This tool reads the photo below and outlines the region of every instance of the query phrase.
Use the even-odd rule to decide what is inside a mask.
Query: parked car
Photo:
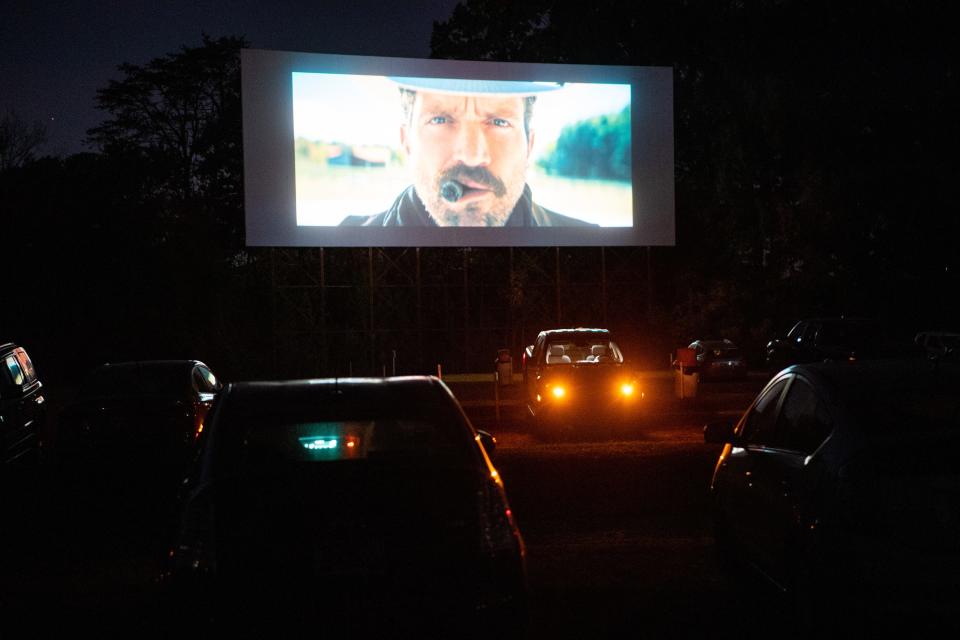
[[[31,359],[24,348],[12,343],[2,343],[0,347],[0,449],[4,465],[32,465],[38,462],[41,454],[43,426],[46,418],[46,407],[41,384]]]
[[[207,365],[197,360],[154,360],[103,364],[91,371],[82,382],[76,398],[61,412],[59,442],[63,462],[92,472],[121,473],[121,469],[132,466],[145,475],[157,472],[174,477],[181,476],[191,458],[196,439],[203,428],[205,416],[222,384]]]
[[[272,634],[288,624],[300,631],[317,629],[362,637],[378,632],[390,637],[416,632],[417,637],[508,636],[521,632],[526,614],[525,549],[498,473],[490,459],[493,437],[474,429],[449,389],[436,377],[403,377],[382,379],[337,379],[229,384],[221,393],[201,436],[199,457],[185,484],[178,527],[162,578],[171,612],[191,620],[205,620],[219,632],[236,627],[246,631],[264,625]]]
[[[526,388],[527,409],[537,434],[548,437],[566,433],[588,432],[597,433],[611,427],[634,424],[638,417],[644,395],[635,372],[625,364],[623,354],[608,329],[590,328],[542,330],[534,343],[526,348],[522,362],[523,377]]]
[[[862,631],[866,623],[917,619],[928,622],[953,620],[960,604],[960,510],[957,497],[960,493],[960,367],[954,363],[930,363],[921,358],[798,365],[783,370],[767,384],[737,424],[718,422],[705,426],[705,441],[724,444],[710,486],[717,547],[730,566],[750,568],[793,598],[804,621],[836,631],[841,620]]]
[[[870,319],[845,317],[804,319],[796,323],[784,337],[771,340],[766,347],[766,362],[769,370],[774,373],[789,365],[826,361],[853,361],[866,358],[905,356],[904,346],[891,343],[882,325]]]
[[[697,363],[697,369],[701,381],[732,379],[741,379],[747,376],[747,363],[740,349],[730,339],[720,339],[716,340],[695,340],[687,347],[694,350]]]
[[[941,331],[923,331],[918,333],[915,338],[915,343],[919,346],[923,348],[928,358],[934,359],[955,358],[960,354],[960,333]]]

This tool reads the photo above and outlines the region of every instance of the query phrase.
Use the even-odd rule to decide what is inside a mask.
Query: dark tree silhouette
[[[108,119],[101,125],[89,131],[89,139],[107,154],[128,156],[147,163],[155,181],[150,194],[185,199],[200,195],[209,198],[234,200],[238,197],[242,171],[240,97],[240,49],[247,45],[242,38],[230,37],[214,39],[204,34],[202,46],[184,47],[178,52],[155,59],[144,65],[122,64],[119,69],[123,76],[97,92],[97,106],[108,114]]]
[[[661,3],[622,2],[570,3],[553,0],[513,3],[502,0],[467,0],[433,30],[432,50],[434,57],[488,60],[673,66],[674,74],[678,245],[675,250],[658,255],[667,262],[664,307],[677,309],[673,322],[682,334],[719,333],[734,327],[766,327],[808,313],[867,313],[911,322],[951,316],[935,303],[936,292],[957,284],[957,216],[950,212],[959,166],[948,159],[957,140],[957,71],[948,3],[881,0],[863,8],[822,0],[679,0]]]
[[[33,161],[39,149],[47,140],[47,131],[45,126],[37,121],[30,123],[26,122],[16,113],[11,111],[0,117],[0,172],[19,167]]]

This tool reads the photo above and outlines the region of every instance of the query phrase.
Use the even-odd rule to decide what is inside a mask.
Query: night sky
[[[119,76],[117,66],[122,63],[145,64],[152,59],[178,50],[183,46],[200,46],[202,32],[214,37],[244,36],[253,48],[328,53],[427,58],[433,21],[448,19],[458,0],[423,0],[392,2],[377,0],[329,0],[311,1],[214,0],[200,1],[176,0],[63,0],[53,3],[30,0],[2,0],[0,12],[0,114],[13,110],[24,120],[44,122],[50,138],[43,152],[61,156],[88,150],[84,143],[86,130],[100,123],[104,117],[95,107],[95,91]]]

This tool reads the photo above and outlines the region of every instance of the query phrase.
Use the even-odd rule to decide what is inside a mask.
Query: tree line
[[[640,314],[648,328],[676,346],[695,337],[725,335],[754,348],[798,316],[852,314],[882,317],[903,328],[956,328],[957,253],[958,219],[951,204],[959,165],[951,158],[957,135],[957,78],[945,2],[910,3],[884,0],[856,9],[823,0],[677,1],[644,5],[618,0],[576,6],[550,0],[466,0],[433,29],[432,57],[533,62],[670,66],[674,69],[677,245],[653,252],[654,298]],[[10,115],[0,125],[0,213],[7,278],[18,302],[6,306],[2,336],[35,343],[38,360],[64,354],[91,365],[107,359],[212,353],[225,369],[251,375],[274,364],[273,277],[267,251],[244,247],[239,50],[250,44],[240,37],[204,39],[142,65],[123,63],[120,76],[96,93],[105,120],[88,134],[95,151],[62,158],[36,157],[43,131]],[[604,148],[613,119],[570,136]],[[555,157],[557,171],[579,172]],[[611,175],[622,171],[611,148]]]

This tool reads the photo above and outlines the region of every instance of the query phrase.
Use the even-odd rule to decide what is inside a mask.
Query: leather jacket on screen
[[[390,208],[383,212],[369,216],[348,216],[339,226],[439,226],[425,208],[411,184],[398,196]],[[576,227],[596,227],[597,225],[551,211],[533,202],[531,189],[525,184],[523,193],[503,226],[546,227],[571,226]]]

